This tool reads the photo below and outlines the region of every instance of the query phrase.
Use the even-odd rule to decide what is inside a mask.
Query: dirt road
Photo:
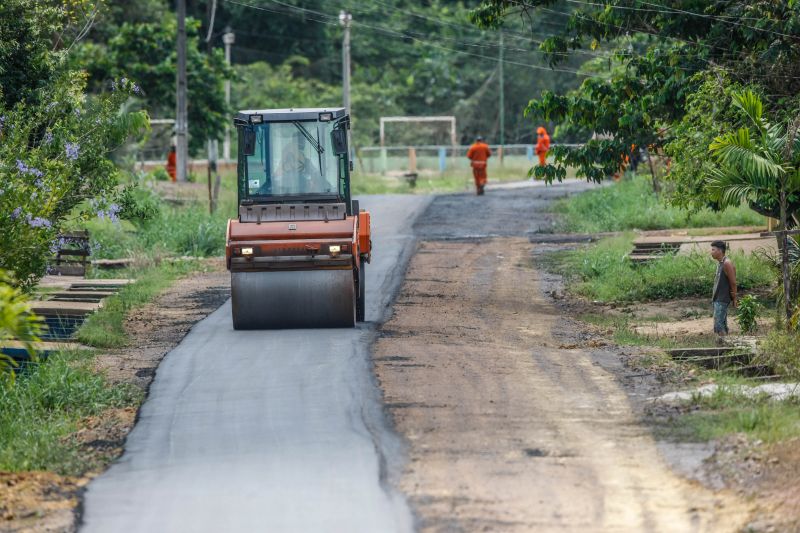
[[[479,198],[453,196],[435,200],[418,223],[418,232],[440,240],[422,242],[409,268],[391,320],[385,324],[373,355],[378,379],[397,429],[410,442],[409,461],[400,485],[418,516],[419,530],[428,531],[736,531],[744,522],[743,505],[731,496],[712,493],[673,474],[663,462],[649,433],[640,423],[617,377],[622,367],[614,353],[577,347],[577,333],[543,294],[538,272],[531,265],[532,244],[525,237],[451,240],[480,234],[479,226],[495,228],[484,234],[520,234],[547,223],[547,215],[533,211],[502,211],[503,199],[519,204],[526,197],[543,203],[542,195],[558,195],[557,188],[544,191],[501,191],[485,196],[492,209],[481,212]],[[485,222],[460,224],[457,218],[473,216]]]

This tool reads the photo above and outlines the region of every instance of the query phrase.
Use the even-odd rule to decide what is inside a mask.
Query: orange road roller
[[[358,201],[351,198],[350,185],[351,163],[348,144],[349,117],[344,108],[251,110],[238,112],[234,121],[238,136],[238,218],[229,220],[227,228],[226,261],[231,277],[233,327],[238,330],[257,329],[352,327],[365,318],[365,265],[371,258],[370,214],[359,208]]]

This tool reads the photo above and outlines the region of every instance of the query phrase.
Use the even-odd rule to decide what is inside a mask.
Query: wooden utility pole
[[[178,29],[177,34],[177,76],[176,99],[176,148],[177,182],[185,182],[187,178],[188,148],[188,118],[187,95],[186,52],[186,0],[177,0]]]

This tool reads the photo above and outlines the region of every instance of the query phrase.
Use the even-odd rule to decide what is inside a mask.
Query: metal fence
[[[453,170],[468,170],[470,165],[466,155],[469,146],[422,145],[418,146],[361,147],[356,154],[356,165],[360,172],[371,174],[419,173],[425,174],[442,173]],[[515,144],[511,145],[490,145],[493,155],[490,163],[510,169],[528,170],[537,158],[533,144]]]

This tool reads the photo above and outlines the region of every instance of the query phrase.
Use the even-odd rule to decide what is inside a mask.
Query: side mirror
[[[243,144],[243,154],[246,156],[251,156],[255,155],[256,143],[256,133],[254,129],[249,128],[245,128],[242,130]]]
[[[343,155],[348,153],[347,144],[347,134],[345,129],[341,128],[340,129],[336,129],[331,132],[331,141],[333,148],[334,153],[337,155]]]

